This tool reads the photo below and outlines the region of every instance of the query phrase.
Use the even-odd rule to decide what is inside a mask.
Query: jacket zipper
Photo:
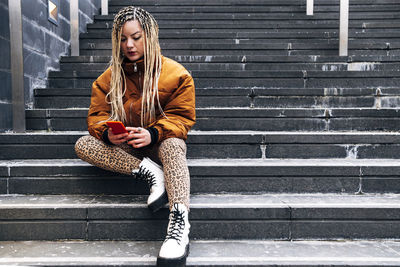
[[[132,109],[133,103],[130,104],[129,113],[129,117],[130,125],[132,125]],[[139,88],[138,88],[141,94],[142,94],[142,90],[141,77],[141,70],[139,70]],[[138,71],[137,67],[137,63],[134,63],[134,72],[136,73]]]

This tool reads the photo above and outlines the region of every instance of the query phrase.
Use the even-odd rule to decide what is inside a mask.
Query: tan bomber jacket
[[[156,104],[156,121],[149,125],[145,126],[146,128],[153,127],[158,131],[158,139],[156,143],[172,137],[180,138],[186,140],[188,132],[195,123],[196,118],[195,111],[195,88],[193,79],[187,70],[180,64],[173,60],[163,56],[162,59],[162,67],[158,87],[161,106],[167,118],[164,117]],[[105,121],[109,119],[111,111],[111,107],[106,100],[106,96],[110,89],[111,73],[110,66],[104,73],[100,75],[92,85],[92,89],[91,102],[87,119],[89,133],[98,139],[102,139],[103,134],[107,127]],[[142,60],[135,62],[124,63],[123,68],[125,72],[127,83],[127,90],[123,98],[124,107],[127,117],[127,121],[125,126],[137,127],[141,126],[141,103],[142,99],[141,94],[142,89],[144,62]]]

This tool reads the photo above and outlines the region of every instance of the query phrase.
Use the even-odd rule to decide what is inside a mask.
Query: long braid
[[[161,51],[158,38],[158,24],[152,15],[146,11],[137,7],[130,6],[122,9],[115,15],[112,34],[112,58],[110,63],[112,74],[111,76],[110,91],[106,96],[111,106],[111,120],[120,120],[126,123],[126,115],[123,106],[122,98],[126,91],[126,78],[122,66],[124,56],[121,54],[120,49],[122,30],[124,23],[130,20],[138,20],[144,32],[144,76],[142,98],[141,126],[145,127],[155,121],[155,100],[157,97],[157,102],[160,112],[166,117],[160,105],[158,93],[158,83],[161,71]]]

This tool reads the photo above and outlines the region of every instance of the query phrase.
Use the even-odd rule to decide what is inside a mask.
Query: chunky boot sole
[[[185,267],[186,265],[186,261],[187,257],[189,254],[189,244],[186,246],[185,253],[182,257],[178,258],[164,258],[158,257],[157,260],[157,267]]]
[[[152,212],[156,212],[157,211],[161,208],[165,206],[164,205],[168,203],[168,198],[166,190],[158,199],[154,201],[150,204],[149,203],[148,207]]]

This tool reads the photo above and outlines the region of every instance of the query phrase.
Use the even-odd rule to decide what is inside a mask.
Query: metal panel
[[[314,0],[307,0],[307,15],[313,15],[314,5]]]
[[[108,15],[108,0],[101,0],[101,15]]]
[[[25,119],[24,85],[23,56],[22,29],[21,2],[21,0],[9,0],[9,12],[10,38],[11,70],[12,98],[13,127],[13,132],[24,132],[26,128]]]
[[[79,5],[78,0],[70,0],[70,19],[71,43],[71,56],[79,56]]]
[[[347,56],[348,54],[348,30],[349,10],[349,0],[340,0],[340,27],[339,52],[339,56]]]

